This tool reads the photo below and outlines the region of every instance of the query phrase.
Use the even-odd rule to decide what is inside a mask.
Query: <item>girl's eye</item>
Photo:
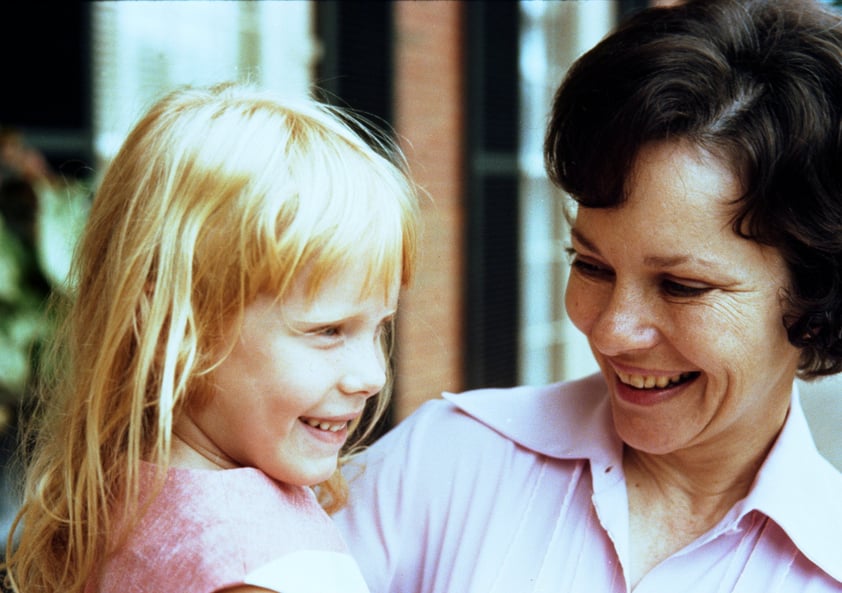
[[[707,286],[689,284],[672,280],[664,280],[662,283],[662,289],[665,294],[672,297],[683,298],[687,298],[698,297],[708,292],[712,289]]]
[[[311,332],[314,335],[332,338],[340,335],[340,328],[336,326],[328,326],[319,328]]]

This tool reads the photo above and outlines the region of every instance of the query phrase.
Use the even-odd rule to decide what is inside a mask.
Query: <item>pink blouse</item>
[[[317,502],[311,489],[278,483],[257,469],[243,468],[217,471],[171,468],[163,490],[143,516],[126,544],[106,560],[98,590],[90,582],[86,593],[211,593],[234,585],[249,584],[284,593],[369,593],[361,575],[333,523]],[[143,464],[146,492],[154,476],[155,466]]]
[[[624,571],[629,559],[627,494],[621,459],[622,445],[613,431],[604,380],[598,374],[576,381],[548,386],[479,390],[430,402],[369,449],[349,470],[351,481],[350,507],[335,517],[373,593],[622,593],[630,591]],[[651,570],[635,587],[635,593],[711,593],[718,592],[773,593],[842,591],[842,475],[816,451],[795,390],[787,421],[748,494],[713,529]]]

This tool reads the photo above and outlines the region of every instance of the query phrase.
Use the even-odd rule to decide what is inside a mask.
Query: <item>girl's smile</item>
[[[363,280],[367,272],[363,264],[355,264],[326,280],[312,299],[308,296],[306,275],[298,281],[283,300],[263,294],[246,307],[241,328],[232,331],[233,349],[210,377],[211,392],[196,400],[207,403],[189,408],[176,425],[175,434],[194,444],[193,450],[208,450],[238,466],[258,467],[276,480],[295,485],[311,485],[325,480],[335,471],[339,454],[352,427],[361,416],[367,399],[381,391],[386,381],[386,363],[382,335],[395,313],[400,279],[395,277],[389,286],[363,292]]]

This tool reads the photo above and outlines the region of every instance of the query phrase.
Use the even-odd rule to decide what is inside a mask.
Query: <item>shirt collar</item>
[[[619,462],[623,447],[613,428],[605,383],[600,372],[582,379],[537,387],[525,386],[501,389],[485,389],[443,396],[463,411],[518,444],[540,454],[559,459],[587,459],[596,468]],[[748,496],[739,505],[738,519],[755,509],[777,522],[804,555],[838,581],[842,582],[842,554],[837,535],[842,532],[842,511],[840,505],[842,490],[842,475],[817,451],[801,406],[798,391],[794,385],[790,409],[783,428],[759,472]]]
[[[607,454],[621,449],[621,444],[613,429],[607,396],[607,389],[601,374],[597,373],[582,379],[542,386],[526,386],[475,390],[456,394],[445,392],[443,397],[471,416],[520,445],[541,454],[558,459],[584,459],[604,461]]]
[[[842,531],[842,507],[839,502],[842,495],[842,474],[818,452],[801,405],[797,386],[794,386],[788,417],[776,441],[758,473],[753,486],[743,503],[740,516],[754,510],[761,512],[777,523],[804,555],[838,581],[842,582],[842,548],[839,544],[839,535]]]

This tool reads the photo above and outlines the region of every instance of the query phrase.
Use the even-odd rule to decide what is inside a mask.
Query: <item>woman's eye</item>
[[[673,280],[664,280],[662,283],[662,288],[665,294],[669,296],[681,298],[687,298],[698,297],[708,292],[712,289],[707,286],[693,284],[689,284]]]
[[[586,261],[576,259],[572,265],[577,269],[590,275],[594,275],[606,273],[605,272],[604,268],[601,267]]]
[[[570,251],[571,261],[571,266],[577,271],[585,276],[595,278],[607,278],[612,276],[612,273],[610,269],[594,262],[583,258],[574,251]]]

